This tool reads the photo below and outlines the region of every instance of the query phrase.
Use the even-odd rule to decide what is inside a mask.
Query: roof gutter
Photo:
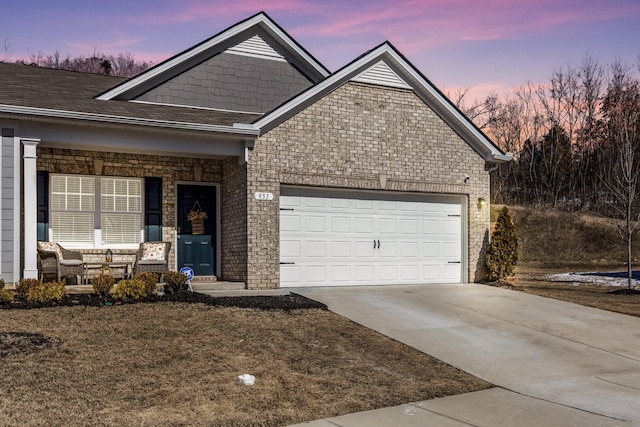
[[[236,124],[229,126],[172,121],[122,116],[109,115],[61,110],[0,104],[0,113],[4,113],[37,117],[87,121],[124,125],[142,126],[161,129],[166,129],[207,132],[223,133],[235,135],[257,137],[260,130],[249,127]]]

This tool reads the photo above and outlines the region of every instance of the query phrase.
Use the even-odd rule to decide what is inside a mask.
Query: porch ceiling
[[[73,149],[95,151],[108,151],[143,154],[166,155],[184,157],[194,157],[219,158],[232,156],[237,157],[244,157],[245,147],[255,139],[254,135],[243,133],[224,133],[188,130],[148,128],[128,125],[120,126],[106,124],[84,123],[80,125],[63,121],[20,121],[20,137],[25,138],[36,138],[41,140],[39,146],[44,147]]]

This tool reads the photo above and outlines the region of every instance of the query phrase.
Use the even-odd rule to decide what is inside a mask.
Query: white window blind
[[[135,178],[107,177],[93,177],[70,175],[51,175],[50,183],[51,236],[52,240],[71,247],[82,247],[86,248],[132,246],[140,244],[142,231],[143,180]]]
[[[52,231],[51,236],[52,240],[59,243],[64,246],[91,245],[94,243],[94,213],[64,212],[52,212]]]
[[[141,180],[137,179],[115,178],[101,178],[101,207],[102,213],[101,217],[102,239],[102,245],[133,244],[140,242],[140,236],[142,188]]]

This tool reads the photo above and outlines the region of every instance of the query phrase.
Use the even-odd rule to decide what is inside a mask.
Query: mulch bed
[[[288,311],[302,309],[320,309],[327,310],[327,306],[323,304],[297,294],[270,296],[246,296],[224,297],[214,297],[199,293],[182,291],[158,296],[154,296],[127,303],[108,298],[104,299],[95,294],[89,293],[67,294],[56,306],[100,306],[107,307],[126,304],[168,302],[191,303],[200,303],[211,306],[246,308],[265,310],[277,310]],[[42,308],[42,305],[31,304],[17,298],[13,303],[0,304],[0,309],[27,309]]]

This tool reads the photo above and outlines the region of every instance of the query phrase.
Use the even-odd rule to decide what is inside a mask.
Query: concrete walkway
[[[640,425],[640,319],[513,291],[473,284],[469,285],[439,285],[293,289],[290,290],[326,304],[330,310],[415,348],[498,386],[489,390],[349,415],[303,424],[309,426],[426,426],[430,425],[517,426],[607,426]]]

